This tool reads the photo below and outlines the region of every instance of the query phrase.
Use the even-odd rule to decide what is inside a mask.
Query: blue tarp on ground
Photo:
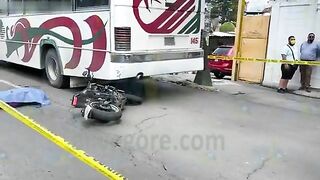
[[[5,91],[0,91],[0,100],[1,100],[9,104],[16,106],[18,106],[26,104],[38,104],[42,106],[45,106],[50,104],[50,101],[46,94],[41,90],[39,89],[28,87],[24,87],[22,88],[18,88]]]

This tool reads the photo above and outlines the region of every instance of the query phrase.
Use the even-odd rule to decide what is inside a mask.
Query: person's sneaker
[[[301,87],[297,90],[305,90],[307,88],[303,87]]]
[[[289,92],[288,88],[286,88],[284,89],[285,93],[289,93]]]
[[[276,91],[279,93],[285,93],[285,90],[281,88],[280,88]]]

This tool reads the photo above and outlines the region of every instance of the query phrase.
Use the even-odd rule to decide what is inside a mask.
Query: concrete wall
[[[305,41],[307,37],[308,33],[313,32],[316,34],[316,40],[319,41],[320,39],[320,24],[318,23],[320,19],[320,12],[318,8],[320,8],[320,0],[318,2],[315,0],[302,0],[296,1],[292,0],[287,2],[280,2],[273,5],[271,17],[269,36],[269,40],[267,52],[267,58],[272,59],[281,59],[281,50],[287,43],[287,39],[290,35],[294,35],[297,40],[297,47],[300,48],[301,43]],[[278,86],[278,83],[281,76],[280,64],[276,64],[268,63],[265,68],[265,72],[263,84],[269,86]],[[320,88],[320,67],[316,67],[315,66],[311,84],[313,87]],[[292,81],[289,83],[289,87],[296,88],[300,86],[300,73],[298,69]]]

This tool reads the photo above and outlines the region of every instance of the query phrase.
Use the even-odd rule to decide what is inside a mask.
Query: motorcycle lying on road
[[[103,122],[117,121],[121,119],[122,115],[122,111],[125,109],[125,105],[128,104],[137,105],[142,104],[143,100],[142,98],[137,96],[125,93],[125,91],[121,90],[109,85],[104,85],[92,82],[93,76],[89,70],[83,73],[83,76],[88,79],[88,84],[86,88],[82,91],[74,95],[72,99],[72,105],[76,108],[82,108],[81,113],[86,120],[90,119],[94,119]]]

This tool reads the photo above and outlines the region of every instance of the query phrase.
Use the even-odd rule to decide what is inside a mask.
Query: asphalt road
[[[50,87],[46,82],[41,72],[35,70],[0,63],[0,90],[11,88],[4,81],[17,85],[39,87],[49,95],[52,105],[40,108],[32,106],[24,107],[17,109],[86,152],[121,173],[126,177],[133,180],[168,179],[187,180],[191,179],[214,180],[238,180],[253,179],[260,180],[281,179],[299,180],[303,179],[316,180],[320,179],[320,159],[318,154],[320,150],[320,129],[319,112],[320,103],[318,99],[311,99],[289,94],[284,95],[276,93],[272,89],[241,83],[215,83],[216,91],[204,91],[165,82],[159,82],[149,79],[144,82],[146,91],[146,102],[141,106],[127,106],[120,123],[108,124],[103,124],[93,121],[85,121],[80,115],[80,110],[70,107],[70,100],[72,95],[81,89],[73,89],[61,90]],[[5,113],[0,110],[0,180],[9,180],[30,179],[35,180],[59,180],[63,179],[76,180],[97,180],[106,178]]]

